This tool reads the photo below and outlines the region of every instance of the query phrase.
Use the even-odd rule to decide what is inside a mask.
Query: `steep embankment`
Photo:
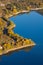
[[[43,15],[43,9],[39,10],[36,11],[36,12],[42,15]]]

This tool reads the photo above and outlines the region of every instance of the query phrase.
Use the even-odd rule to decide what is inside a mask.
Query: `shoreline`
[[[29,10],[23,10],[16,13],[14,13],[8,16],[8,18],[10,18],[19,14],[26,13],[30,13],[28,12],[33,11],[42,10],[43,8],[32,8]]]
[[[17,15],[24,13],[29,13],[31,11],[22,10],[24,11],[22,11],[15,13],[12,14],[7,17],[10,18]]]
[[[35,44],[25,45],[17,48],[13,48],[5,51],[1,53],[0,52],[0,56],[3,55],[4,55],[12,51],[14,51],[19,50],[24,48],[31,47],[35,46],[37,44],[33,43]]]

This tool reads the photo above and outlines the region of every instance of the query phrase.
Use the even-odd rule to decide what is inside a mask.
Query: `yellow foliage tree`
[[[14,8],[13,13],[17,13],[17,9],[15,9]]]

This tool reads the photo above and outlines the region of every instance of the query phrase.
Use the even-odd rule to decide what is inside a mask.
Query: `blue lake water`
[[[17,33],[22,36],[26,38],[31,38],[36,44],[37,45],[28,52],[23,51],[23,50],[18,52],[14,52],[10,55],[6,56],[4,54],[1,58],[0,56],[0,65],[43,65],[43,16],[42,16],[39,14],[33,11],[34,12],[31,12],[28,14],[19,15],[11,18],[9,19],[12,20],[16,25],[16,27],[14,29],[15,33]]]

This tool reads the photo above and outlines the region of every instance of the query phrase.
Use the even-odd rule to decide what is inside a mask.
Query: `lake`
[[[8,55],[4,55],[1,57],[0,58],[0,65],[43,65],[43,16],[33,11],[28,14],[24,14],[15,16],[16,17],[11,17],[10,20],[12,20],[16,25],[15,29],[14,27],[14,32],[17,33],[25,38],[28,38],[33,40],[36,44],[36,46],[34,46],[31,50],[27,52],[23,50],[15,52],[11,53],[13,54]]]

